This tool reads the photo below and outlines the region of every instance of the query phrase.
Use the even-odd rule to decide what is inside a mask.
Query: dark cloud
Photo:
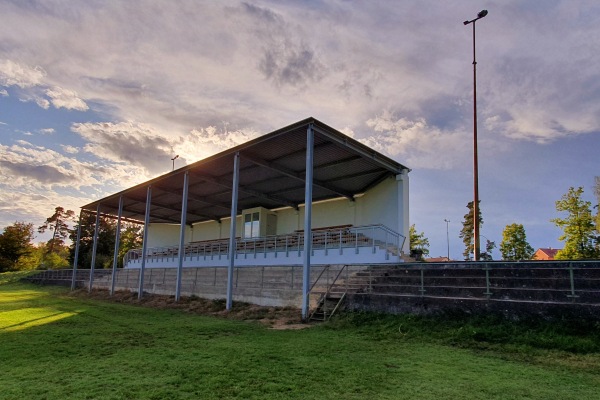
[[[300,86],[312,81],[318,81],[323,73],[323,67],[317,59],[313,51],[307,48],[302,48],[296,49],[283,46],[278,49],[266,49],[262,59],[259,65],[259,68],[266,78],[271,79],[279,85],[283,85]]]
[[[22,178],[29,178],[41,183],[45,184],[66,183],[73,180],[75,177],[53,166],[47,165],[34,165],[23,163],[18,163],[2,160],[0,162],[0,166],[16,176]]]

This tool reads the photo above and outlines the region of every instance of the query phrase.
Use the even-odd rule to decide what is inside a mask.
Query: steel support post
[[[144,226],[143,240],[142,249],[142,260],[140,268],[139,282],[138,287],[138,299],[143,298],[144,278],[145,267],[147,256],[148,235],[150,215],[151,205],[152,188],[150,184],[147,189],[147,195],[145,215]]]
[[[306,320],[308,317],[309,306],[310,276],[312,241],[312,200],[313,178],[314,141],[313,125],[309,124],[307,131],[306,160],[305,195],[304,235],[303,271],[302,308],[302,319]]]
[[[76,286],[76,280],[78,264],[79,251],[80,247],[81,229],[83,210],[80,211],[78,224],[76,241],[75,245],[75,249],[72,275],[71,290],[75,290]]]
[[[232,192],[231,215],[229,246],[228,252],[229,258],[227,280],[227,288],[226,309],[230,311],[232,307],[233,285],[233,274],[235,263],[236,237],[236,224],[238,201],[239,179],[239,163],[240,155],[237,151],[234,156],[234,166],[233,175]]]
[[[115,243],[113,259],[112,272],[110,293],[111,297],[114,293],[115,289],[117,268],[119,247],[121,228],[121,221],[123,206],[123,198],[122,194],[119,198],[119,204],[116,230],[115,237]]]
[[[89,284],[88,292],[91,292],[93,285],[96,257],[97,249],[98,235],[100,219],[100,203],[97,206],[96,214],[95,227],[93,239],[93,245],[91,265],[90,269]]]
[[[176,282],[176,288],[175,301],[178,302],[180,298],[181,292],[181,286],[183,267],[183,263],[185,256],[185,235],[186,225],[187,209],[188,197],[189,177],[189,173],[185,172],[184,176],[182,204],[180,234],[179,246],[177,275]]]

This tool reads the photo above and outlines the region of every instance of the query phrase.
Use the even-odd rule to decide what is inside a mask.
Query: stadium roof
[[[230,217],[234,162],[235,153],[240,152],[240,163],[238,211],[260,206],[270,209],[288,206],[296,208],[305,201],[306,150],[307,144],[306,133],[311,123],[314,131],[313,192],[313,201],[344,197],[349,199],[368,190],[387,178],[401,173],[406,167],[313,118],[306,119],[153,179],[83,206],[83,210],[95,212],[99,203],[101,213],[105,215],[118,215],[119,197],[123,196],[123,219],[144,222],[147,189],[151,184],[152,190],[150,223],[180,223],[183,196],[184,176],[188,171],[189,188],[186,220],[188,224]]]

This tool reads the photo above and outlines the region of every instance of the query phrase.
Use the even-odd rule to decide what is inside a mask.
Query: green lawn
[[[600,399],[600,342],[597,332],[558,332],[563,339],[553,342],[548,331],[538,327],[499,325],[502,330],[513,329],[512,334],[522,334],[522,340],[510,341],[509,334],[487,331],[480,325],[406,317],[348,316],[335,322],[303,330],[273,330],[256,323],[199,316],[179,310],[160,310],[132,305],[71,297],[64,288],[35,286],[12,282],[0,276],[0,399],[411,399]],[[567,342],[578,343],[571,351]],[[542,343],[538,346],[534,343],[537,336]]]

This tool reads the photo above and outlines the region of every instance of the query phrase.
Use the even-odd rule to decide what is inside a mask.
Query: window
[[[260,236],[260,212],[249,213],[244,215],[244,235],[243,233],[244,238],[255,238]]]

